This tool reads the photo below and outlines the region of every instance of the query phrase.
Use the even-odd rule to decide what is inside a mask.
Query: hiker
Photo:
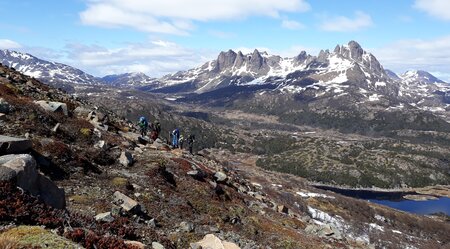
[[[161,131],[161,126],[158,120],[155,120],[153,127],[153,131],[157,132],[156,133],[156,137],[158,137]]]
[[[140,133],[142,137],[146,136],[147,131],[148,127],[148,123],[145,117],[141,116],[138,122],[138,125],[140,129]]]
[[[172,144],[173,148],[178,148],[178,141],[180,136],[179,129],[177,128],[173,130],[172,135]]]
[[[159,137],[159,133],[157,131],[157,124],[159,127],[159,125],[158,121],[155,121],[155,123],[150,123],[149,128],[151,130],[150,135],[150,139],[154,141]]]
[[[180,135],[179,141],[179,145],[180,149],[183,149],[184,141],[184,136],[182,135]]]
[[[189,149],[190,154],[193,154],[193,147],[195,140],[195,136],[191,134],[191,135],[188,136],[187,141]]]

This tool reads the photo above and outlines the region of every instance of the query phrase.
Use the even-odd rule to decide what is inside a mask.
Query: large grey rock
[[[32,147],[32,143],[30,140],[21,138],[17,138],[5,136],[0,135],[0,155],[5,154],[14,154],[26,152],[28,150]]]
[[[127,211],[128,212],[133,211],[139,208],[139,206],[138,202],[134,200],[122,193],[118,191],[117,190],[114,194],[114,201],[123,208],[123,210]]]
[[[67,106],[65,103],[57,102],[51,102],[42,100],[40,101],[35,101],[35,103],[42,107],[45,110],[49,112],[60,112],[67,116],[68,116],[68,111]]]
[[[234,243],[229,242],[220,240],[219,238],[212,234],[207,234],[202,240],[195,243],[191,243],[190,246],[191,249],[239,249],[241,248]]]
[[[74,112],[77,116],[82,117],[88,118],[87,117],[91,111],[91,110],[81,106],[80,106],[76,108],[75,108]]]
[[[64,190],[59,188],[49,179],[37,171],[36,166],[36,162],[32,156],[25,154],[20,155],[9,155],[0,157],[0,180],[9,181],[15,181],[16,185],[31,194],[40,198],[44,202],[49,205],[61,209],[65,207],[65,197]]]
[[[0,113],[8,113],[12,111],[13,109],[13,108],[7,101],[2,98],[0,98]]]
[[[122,152],[119,158],[119,161],[122,165],[127,167],[132,165],[133,161],[133,157],[131,153],[126,151],[125,151],[123,152]]]

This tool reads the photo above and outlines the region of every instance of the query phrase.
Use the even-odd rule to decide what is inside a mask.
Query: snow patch
[[[379,230],[380,231],[384,231],[384,227],[383,227],[379,225],[374,223],[370,223],[369,226],[371,229]]]
[[[313,198],[317,197],[326,198],[334,199],[335,198],[334,196],[330,196],[323,194],[308,192],[302,192],[300,191],[295,193],[301,196],[301,197],[306,198],[312,197]]]
[[[377,87],[385,87],[387,85],[386,82],[376,82],[375,85]]]
[[[369,97],[369,101],[373,102],[374,101],[379,101],[380,99],[378,98],[382,95],[374,94],[370,96]]]

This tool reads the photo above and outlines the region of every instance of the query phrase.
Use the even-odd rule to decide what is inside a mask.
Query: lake
[[[322,186],[318,185],[317,188],[334,192],[347,196],[365,200],[382,205],[388,206],[396,209],[412,213],[424,215],[439,213],[443,213],[450,216],[450,198],[445,197],[441,197],[437,200],[415,201],[405,199],[402,197],[406,195],[417,194],[414,192],[402,192],[398,191],[388,192],[365,190],[343,189],[327,186]]]

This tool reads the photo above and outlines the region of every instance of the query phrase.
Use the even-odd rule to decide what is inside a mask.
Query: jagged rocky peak
[[[356,61],[362,61],[363,57],[363,55],[365,52],[360,45],[360,44],[355,41],[351,40],[347,45],[337,45],[334,50],[334,53],[338,54],[346,58],[352,59]]]
[[[219,71],[229,68],[233,66],[236,59],[237,53],[232,50],[231,49],[226,52],[224,52],[222,51],[219,55],[216,62],[216,66],[215,69]]]
[[[370,53],[364,50],[358,42],[352,40],[346,45],[337,45],[334,50],[334,53],[339,55],[345,58],[350,59],[358,63],[373,72],[378,76],[388,79],[389,78],[382,66],[380,62]]]
[[[264,64],[264,59],[260,53],[257,49],[255,49],[251,56],[250,61],[250,69],[253,71],[259,70]]]
[[[321,50],[319,53],[318,58],[317,56],[317,61],[322,63],[326,63],[330,62],[328,61],[330,54],[329,50],[328,49],[326,50]]]

